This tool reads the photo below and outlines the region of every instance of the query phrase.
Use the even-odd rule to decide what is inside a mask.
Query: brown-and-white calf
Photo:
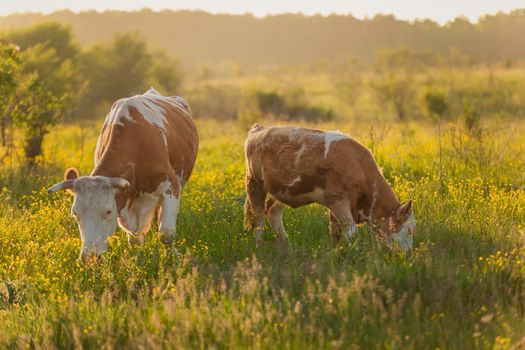
[[[394,241],[404,250],[412,250],[415,227],[411,201],[401,205],[374,160],[369,150],[348,136],[339,132],[329,132],[294,126],[263,126],[256,124],[249,131],[245,146],[247,199],[245,203],[245,225],[253,230],[257,241],[262,241],[265,212],[272,229],[278,233],[281,242],[287,242],[288,238],[282,222],[282,212],[285,205],[295,208],[312,203],[319,203],[329,208],[330,224],[330,234],[333,246],[337,246],[343,232],[349,240],[357,231],[356,224],[367,222],[377,234],[384,238],[387,245],[391,246]]]
[[[65,171],[65,180],[51,187],[47,192],[51,193],[61,190],[67,190],[75,196],[71,212],[78,224],[82,242],[80,257],[84,260],[91,255],[99,255],[108,248],[107,238],[114,233],[117,223],[127,232],[130,243],[143,244],[143,235],[149,230],[153,218],[158,208],[159,218],[159,230],[161,241],[168,244],[174,240],[181,192],[192,172],[198,151],[198,134],[191,115],[190,107],[183,98],[175,96],[163,96],[153,88],[143,94],[121,99],[114,103],[104,122],[95,153],[95,166],[90,176],[80,176],[74,167]]]

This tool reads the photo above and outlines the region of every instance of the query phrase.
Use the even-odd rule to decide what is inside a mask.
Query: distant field
[[[77,226],[69,213],[72,199],[65,193],[48,196],[44,190],[60,179],[66,166],[77,166],[83,175],[90,172],[99,124],[60,126],[46,138],[44,160],[32,171],[21,168],[15,158],[0,165],[0,295],[0,348],[215,348],[318,349],[323,348],[454,349],[489,348],[500,349],[525,348],[525,122],[490,123],[471,133],[458,123],[443,125],[443,175],[440,179],[437,127],[426,123],[342,123],[321,124],[314,127],[342,130],[371,148],[384,173],[401,200],[414,199],[417,227],[413,254],[390,251],[377,243],[366,226],[362,227],[354,248],[330,249],[327,212],[320,205],[285,211],[284,222],[291,240],[289,255],[281,256],[272,248],[273,235],[269,234],[267,244],[257,248],[252,235],[242,229],[244,158],[242,149],[246,129],[237,123],[197,120],[201,143],[196,169],[184,191],[175,247],[179,254],[162,246],[153,227],[143,248],[131,248],[121,230],[111,238],[111,248],[101,263],[82,266],[78,261],[80,242]]]

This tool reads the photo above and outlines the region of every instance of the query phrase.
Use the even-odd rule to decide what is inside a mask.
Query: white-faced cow
[[[104,122],[95,153],[95,166],[90,176],[80,176],[75,168],[66,169],[64,181],[53,186],[47,191],[51,193],[66,189],[75,196],[71,212],[78,224],[82,242],[80,257],[84,260],[91,255],[99,255],[108,248],[107,238],[116,230],[117,222],[128,234],[128,240],[133,244],[143,244],[144,235],[149,229],[153,218],[158,208],[160,238],[163,243],[170,244],[175,238],[177,217],[179,210],[181,191],[192,173],[198,150],[198,136],[188,103],[182,97],[167,97],[160,94],[152,88],[143,94],[121,99],[114,103]]]
[[[246,171],[245,185],[248,197],[245,203],[245,225],[253,230],[258,241],[262,241],[265,212],[272,229],[278,233],[279,240],[285,244],[288,240],[282,221],[283,205],[297,207],[313,203],[320,203],[329,209],[331,241],[334,246],[338,245],[342,232],[349,239],[357,232],[356,224],[367,222],[377,234],[385,238],[385,242],[390,246],[394,240],[405,250],[412,250],[415,225],[411,201],[403,205],[397,199],[375,162],[369,150],[348,136],[339,132],[328,132],[300,127],[284,126],[263,126],[256,124],[249,130],[245,145]]]

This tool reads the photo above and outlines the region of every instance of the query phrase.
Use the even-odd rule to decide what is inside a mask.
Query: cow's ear
[[[75,167],[71,167],[67,169],[64,174],[64,180],[74,180],[78,178],[79,177],[79,173],[78,171]]]
[[[72,180],[70,181],[76,180],[79,176],[79,172],[75,167],[71,167],[67,169],[64,174],[64,179],[65,181]],[[74,195],[74,192],[72,188],[66,188],[67,193]]]
[[[412,211],[412,200],[409,200],[409,201],[399,207],[397,211],[397,218],[402,221],[405,221],[411,213]]]

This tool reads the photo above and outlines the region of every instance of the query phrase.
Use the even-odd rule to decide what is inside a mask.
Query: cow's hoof
[[[175,235],[161,232],[159,232],[159,237],[162,243],[166,245],[172,245],[175,239]]]
[[[289,244],[288,240],[284,240],[278,239],[275,248],[276,246],[276,251],[279,257],[280,256],[284,256],[288,255],[289,248]]]
[[[129,244],[133,246],[142,246],[144,242],[144,236],[141,234],[136,234],[128,233],[127,237],[128,239]]]

